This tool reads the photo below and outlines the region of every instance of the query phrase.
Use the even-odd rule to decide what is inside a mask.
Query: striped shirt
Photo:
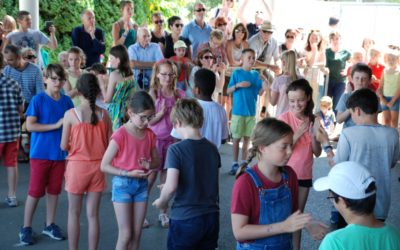
[[[2,73],[0,73],[0,143],[11,142],[16,141],[20,134],[20,123],[19,106],[22,106],[23,101],[21,93],[21,89],[18,83],[12,79],[6,76]]]
[[[16,69],[7,65],[3,71],[4,75],[13,79],[19,83],[22,89],[22,94],[26,102],[30,102],[33,96],[39,93],[44,91],[44,87],[43,78],[42,72],[39,67],[31,63],[27,63],[22,70]]]

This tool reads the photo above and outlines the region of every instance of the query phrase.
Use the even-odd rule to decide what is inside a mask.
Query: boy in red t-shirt
[[[185,57],[187,46],[184,41],[180,40],[178,40],[178,41],[174,43],[174,46],[175,56],[171,57],[170,59],[175,62],[177,63],[179,75],[176,87],[185,91],[189,88],[187,78],[189,74],[188,75],[189,66],[191,62],[189,58]]]

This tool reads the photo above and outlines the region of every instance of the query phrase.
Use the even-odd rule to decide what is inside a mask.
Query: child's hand
[[[316,140],[322,144],[328,144],[329,142],[329,137],[325,129],[321,126],[320,126],[317,131],[315,135],[316,135]]]
[[[145,179],[146,178],[150,175],[151,171],[137,170],[138,169],[130,171],[129,171],[127,175],[129,177],[133,177],[141,179]]]
[[[291,233],[299,230],[303,228],[310,222],[312,218],[310,214],[301,213],[299,210],[297,211],[291,215],[283,222],[284,224],[283,228],[287,233]]]
[[[251,83],[247,81],[243,81],[238,83],[237,82],[236,87],[245,88],[249,87],[251,84]]]
[[[395,104],[391,101],[389,103],[388,101],[386,105],[389,109],[390,108]]]
[[[334,158],[333,160],[334,154],[332,150],[328,152],[327,155],[328,163],[330,167],[333,167],[335,165]]]
[[[144,169],[148,170],[150,169],[151,159],[148,159],[143,157],[139,159],[138,162],[140,166]]]
[[[310,223],[306,225],[306,229],[310,235],[314,240],[320,240],[324,238],[327,233],[329,229],[329,226],[319,221],[311,221]]]
[[[168,208],[168,203],[162,202],[160,199],[160,198],[157,199],[151,204],[155,207],[161,210],[167,210]]]
[[[302,123],[295,132],[293,137],[295,142],[296,141],[307,131],[308,131],[309,127],[309,125],[310,125],[308,120],[304,121]]]

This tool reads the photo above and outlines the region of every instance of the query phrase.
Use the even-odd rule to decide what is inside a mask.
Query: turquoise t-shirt
[[[35,95],[30,103],[26,112],[26,116],[36,117],[39,124],[52,124],[57,123],[60,119],[64,117],[64,113],[68,110],[74,107],[73,103],[69,97],[62,94],[59,100],[54,100],[44,92]],[[60,146],[62,131],[62,126],[58,129],[44,132],[32,132],[31,137],[30,158],[34,159],[49,160],[66,160],[67,152],[61,150]]]
[[[366,250],[389,250],[400,249],[400,231],[392,226],[387,224],[383,227],[379,228],[371,228],[359,225],[354,224],[350,224],[342,229],[333,232],[328,234],[323,240],[318,250],[355,250],[359,249]]]
[[[341,73],[346,67],[346,63],[351,57],[351,53],[346,50],[342,50],[336,53],[334,52],[329,48],[327,49],[326,50],[326,65],[329,69],[329,81],[341,82],[345,82],[346,75],[342,75]]]
[[[250,87],[244,88],[237,88],[233,93],[233,103],[232,114],[242,116],[256,116],[256,105],[258,94],[262,86],[262,81],[258,72],[254,70],[248,71],[241,69],[236,69],[232,74],[229,83],[228,88],[233,86],[238,83],[243,81],[247,81],[251,83]]]
[[[128,33],[126,38],[124,42],[124,46],[127,48],[129,48],[129,46],[134,44],[136,41],[136,33],[137,33],[135,29],[130,29]],[[123,28],[121,28],[119,34],[120,38],[125,32],[125,29]]]

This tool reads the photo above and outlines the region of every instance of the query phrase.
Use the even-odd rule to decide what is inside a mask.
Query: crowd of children
[[[21,122],[26,115],[26,128],[30,133],[30,176],[22,226],[18,235],[22,245],[35,244],[32,223],[39,200],[46,195],[46,220],[42,233],[56,240],[64,240],[66,236],[55,222],[58,199],[64,180],[68,198],[68,249],[79,249],[81,207],[85,197],[89,229],[88,242],[89,249],[99,249],[101,196],[106,187],[106,174],[112,175],[111,198],[118,227],[117,249],[139,249],[142,229],[151,226],[146,217],[151,190],[157,183],[161,195],[151,204],[159,210],[158,220],[162,228],[168,228],[167,249],[217,249],[219,233],[219,177],[222,164],[219,148],[232,139],[232,163],[229,174],[236,175],[230,209],[233,235],[237,241],[236,249],[300,249],[302,229],[306,229],[314,239],[323,239],[320,249],[331,249],[336,244],[343,244],[345,249],[355,244],[346,239],[345,232],[356,232],[355,242],[363,242],[365,249],[379,244],[380,248],[400,248],[400,232],[386,223],[391,200],[390,171],[400,158],[398,123],[400,103],[399,53],[393,50],[384,54],[385,65],[381,64],[381,50],[368,46],[367,58],[363,52],[351,53],[341,48],[339,31],[330,33],[331,47],[325,51],[320,31],[310,30],[304,53],[293,48],[281,53],[272,50],[277,41],[270,38],[274,30],[270,21],[263,22],[249,46],[229,48],[235,51],[235,65],[229,66],[224,43],[229,38],[220,30],[211,31],[193,56],[191,41],[179,35],[168,49],[175,54],[163,60],[165,47],[150,42],[150,30],[125,22],[132,16],[132,1],[121,1],[123,18],[113,26],[113,36],[118,41],[109,51],[107,69],[101,62],[84,69],[87,51],[75,46],[59,54],[59,63],[50,63],[44,69],[42,85],[40,68],[33,65],[17,46],[8,44],[0,55],[0,69],[5,61],[9,64],[0,76],[0,154],[7,169],[8,187],[6,202],[11,208],[19,205],[16,195],[18,170],[17,161]],[[304,211],[313,182],[314,157],[319,157],[324,151],[332,168],[328,176],[314,183],[316,191],[329,190],[338,220],[333,220],[341,230],[327,235],[329,228]],[[379,228],[387,232],[388,241],[365,243],[369,232],[364,226],[380,237]],[[257,109],[268,102],[277,108],[265,118],[258,115]],[[232,111],[221,105],[225,94],[232,99]],[[194,10],[197,16],[205,12],[204,4],[196,2]],[[233,33],[243,33],[248,38],[244,24],[234,27]],[[263,37],[270,39],[266,47],[256,47]],[[129,35],[134,40],[128,50],[123,43]],[[294,40],[298,30],[292,29],[285,38]],[[53,30],[48,44],[51,48],[56,43]],[[319,81],[324,74],[330,85],[322,86]],[[155,14],[156,24],[161,24],[162,15]],[[349,82],[344,93],[345,86],[346,70]],[[332,141],[337,141],[337,150],[331,146]],[[276,56],[274,64],[266,61]],[[87,10],[82,16],[93,13]],[[322,95],[324,88],[329,96]],[[343,131],[337,128],[343,123]]]

